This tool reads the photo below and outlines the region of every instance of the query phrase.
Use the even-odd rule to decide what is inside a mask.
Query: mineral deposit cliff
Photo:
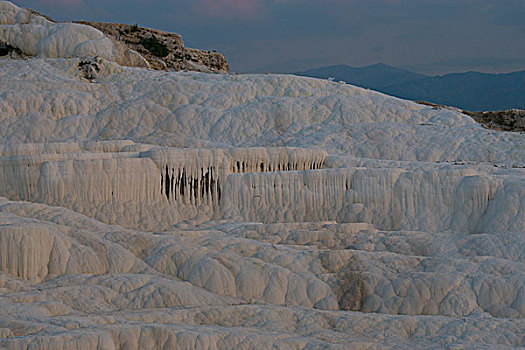
[[[235,75],[151,70],[150,57],[140,52],[140,38],[126,34],[126,29],[165,37],[160,32],[121,26],[122,34],[105,34],[104,29],[75,23],[54,23],[0,0],[0,39],[27,56],[21,59],[12,52],[0,59],[0,349],[351,349],[458,348],[505,349],[525,347],[525,134],[488,130],[463,113],[405,101],[368,90],[323,80],[285,75]],[[174,34],[165,44],[180,54],[180,37]],[[123,45],[114,35],[135,42]]]

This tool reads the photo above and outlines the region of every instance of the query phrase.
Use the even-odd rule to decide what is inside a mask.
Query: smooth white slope
[[[465,115],[449,110],[439,110],[394,98],[372,91],[310,78],[273,75],[211,75],[207,74],[158,72],[141,69],[125,68],[106,62],[95,84],[79,77],[76,60],[48,60],[35,59],[26,61],[0,60],[0,136],[4,143],[79,140],[128,139],[148,143],[181,147],[236,146],[285,146],[322,148],[330,153],[382,159],[430,161],[468,161],[523,166],[525,162],[525,138],[519,134],[497,132],[485,129]]]
[[[448,110],[438,110],[355,87],[314,79],[275,75],[222,75],[159,72],[121,67],[105,60],[94,83],[83,79],[76,59],[33,59],[21,61],[2,59],[0,63],[0,186],[0,210],[0,347],[11,349],[32,347],[73,349],[156,348],[246,349],[259,348],[315,349],[320,348],[516,348],[525,346],[525,235],[525,154],[525,135],[486,130],[464,115]],[[183,192],[180,181],[189,178]]]

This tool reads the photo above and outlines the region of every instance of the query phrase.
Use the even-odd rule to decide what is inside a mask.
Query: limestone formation
[[[475,120],[490,128],[498,130],[507,131],[525,132],[525,110],[513,109],[514,110],[500,111],[476,112],[464,112]]]
[[[28,10],[20,8],[8,1],[0,1],[0,39],[15,48],[21,51],[24,55],[31,56],[56,58],[65,57],[75,57],[98,56],[114,61],[120,64],[132,66],[147,66],[145,59],[133,50],[117,46],[101,32],[89,26],[72,23],[58,23],[52,22]]]
[[[174,70],[178,71],[182,70],[206,72],[221,73],[228,73],[230,68],[225,56],[215,51],[208,51],[189,48],[185,47],[181,34],[177,34],[139,26],[137,24],[131,25],[127,24],[78,21],[78,23],[93,27],[101,31],[108,37],[112,39],[116,45],[126,47],[138,53],[147,60],[151,68],[159,70]]]
[[[78,24],[55,23],[6,2],[0,2],[0,39],[35,58],[13,59],[13,50],[0,61],[0,349],[255,349],[278,348],[287,349],[466,348],[498,349],[525,348],[525,134],[487,130],[462,112],[417,104],[348,85],[314,79],[280,75],[235,75],[161,71],[121,65],[121,47],[96,29]],[[88,57],[64,57],[73,52],[92,35]],[[74,30],[79,36],[60,37],[61,30]]]
[[[24,57],[68,58],[72,57],[83,58],[97,56],[117,63],[124,66],[145,67],[164,70],[185,70],[228,73],[229,69],[229,64],[221,53],[185,48],[181,35],[139,27],[135,25],[91,22],[56,22],[51,19],[32,10],[20,8],[8,1],[0,1],[0,57],[11,53]]]
[[[447,109],[461,112],[471,117],[476,121],[491,129],[503,131],[525,132],[525,110],[514,109],[503,111],[487,111],[481,112],[463,111],[459,108],[422,101],[416,101],[418,103],[432,107],[436,109]]]

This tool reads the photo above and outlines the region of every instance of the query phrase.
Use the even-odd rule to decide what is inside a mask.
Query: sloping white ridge
[[[525,347],[525,135],[486,130],[467,116],[448,109],[435,109],[356,87],[321,80],[281,75],[221,75],[163,72],[121,66],[111,42],[82,26],[50,23],[7,2],[0,2],[0,38],[39,57],[25,60],[0,59],[0,348],[83,349],[234,349],[506,348]],[[77,55],[102,56],[95,79],[84,79]]]

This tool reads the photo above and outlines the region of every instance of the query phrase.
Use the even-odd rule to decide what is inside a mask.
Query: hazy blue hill
[[[319,68],[296,73],[296,75],[313,77],[326,79],[332,77],[337,81],[345,81],[353,85],[377,90],[383,87],[398,84],[404,83],[425,77],[425,75],[415,73],[402,69],[380,63],[360,68],[353,67],[345,65],[338,65]]]
[[[332,77],[337,81],[342,80],[350,84],[376,90],[391,95],[406,99],[427,101],[432,103],[448,105],[472,111],[519,109],[525,109],[525,70],[506,74],[490,74],[475,72],[457,73],[440,76],[427,76],[383,64],[376,64],[369,66],[358,68],[342,65],[318,68],[294,74],[326,79]]]
[[[525,71],[520,71],[507,74],[488,74],[476,72],[472,72],[424,78],[404,83],[383,87],[381,91],[390,95],[413,100],[421,100],[453,106],[472,111],[517,109],[525,109]]]

